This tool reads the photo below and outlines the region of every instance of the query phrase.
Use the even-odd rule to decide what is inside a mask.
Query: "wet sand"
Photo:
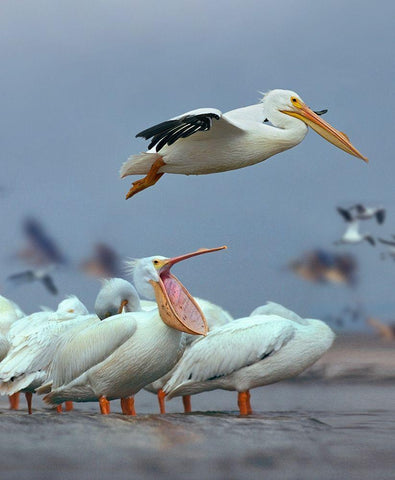
[[[27,415],[22,397],[20,410],[16,412],[8,410],[8,400],[0,397],[1,479],[112,479],[131,478],[158,479],[355,479],[394,479],[395,468],[395,381],[357,375],[353,378],[317,376],[344,356],[350,358],[375,349],[388,354],[380,357],[377,372],[389,370],[395,346],[379,343],[353,345],[340,339],[331,355],[321,361],[327,367],[319,366],[299,379],[253,390],[252,403],[255,414],[246,418],[240,417],[236,410],[236,395],[231,392],[214,391],[193,397],[193,414],[181,414],[181,399],[170,400],[167,404],[169,415],[158,415],[155,396],[143,391],[136,396],[137,418],[120,415],[119,401],[111,402],[113,414],[101,417],[96,404],[77,404],[73,412],[57,414],[46,407],[39,398],[34,398],[34,415]],[[366,355],[373,361],[375,356]]]

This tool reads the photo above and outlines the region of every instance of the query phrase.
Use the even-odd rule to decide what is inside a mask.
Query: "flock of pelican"
[[[0,305],[0,359],[0,393],[10,395],[11,408],[16,408],[18,392],[24,392],[28,403],[28,412],[32,412],[32,393],[45,394],[44,401],[61,411],[64,401],[68,410],[73,407],[71,402],[98,402],[102,414],[110,414],[110,400],[120,399],[122,412],[127,415],[135,415],[134,396],[143,388],[157,395],[161,414],[165,412],[164,399],[182,395],[185,412],[191,411],[191,395],[215,389],[237,391],[240,414],[246,415],[252,412],[249,389],[283,380],[299,374],[319,359],[332,344],[335,335],[323,321],[311,319],[304,319],[281,305],[270,303],[256,309],[247,317],[236,319],[220,307],[202,299],[194,298],[170,270],[173,265],[189,258],[227,248],[219,247],[210,249],[201,249],[188,254],[172,258],[157,256],[135,260],[129,263],[134,286],[125,280],[117,278],[104,281],[95,303],[95,314],[91,314],[75,295],[62,301],[56,311],[41,311],[27,316],[11,301],[1,296]]]
[[[27,316],[11,301],[2,297],[0,303],[0,393],[10,395],[11,408],[17,408],[19,391],[25,393],[30,414],[33,393],[44,394],[44,401],[60,410],[66,401],[66,410],[72,408],[72,402],[98,402],[102,414],[110,414],[110,401],[120,399],[122,412],[127,415],[135,415],[134,396],[143,388],[157,394],[160,412],[165,413],[165,400],[182,395],[185,411],[191,411],[191,395],[215,389],[237,391],[240,415],[251,414],[250,390],[298,375],[315,362],[328,350],[334,339],[334,332],[322,321],[303,318],[279,304],[270,302],[252,311],[249,316],[235,319],[220,307],[202,299],[194,298],[170,271],[171,267],[181,261],[227,247],[200,250],[173,258],[154,256],[128,262],[134,284],[115,278],[104,281],[95,304],[95,314],[91,314],[76,296],[62,300],[56,311],[41,311]],[[134,182],[127,198],[153,185],[166,173],[202,175],[236,169],[255,164],[296,145],[304,139],[309,126],[325,139],[346,152],[367,161],[346,136],[321,118],[326,111],[313,112],[296,93],[288,90],[272,90],[265,95],[259,104],[233,110],[224,114],[214,108],[203,108],[186,113],[140,132],[137,136],[151,140],[148,152],[133,156],[121,167],[121,176],[140,174],[147,176]]]

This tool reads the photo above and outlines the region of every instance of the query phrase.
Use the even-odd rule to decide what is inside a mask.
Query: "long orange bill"
[[[282,110],[281,112],[299,119],[303,121],[321,136],[331,143],[344,151],[365,161],[368,162],[368,159],[359,152],[351,143],[346,134],[337,130],[308,107],[303,102],[299,102],[293,106],[298,110]]]
[[[164,260],[158,271],[160,282],[150,281],[154,289],[157,303],[162,320],[169,326],[176,329],[190,334],[203,335],[207,335],[208,327],[205,318],[198,304],[188,291],[176,277],[170,273],[170,269],[174,264],[192,257],[207,253],[218,251],[227,248],[226,246],[209,249],[203,248],[191,253],[176,257]]]

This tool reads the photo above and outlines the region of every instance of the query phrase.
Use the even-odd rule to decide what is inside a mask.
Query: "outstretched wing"
[[[54,295],[56,295],[58,294],[58,290],[54,282],[52,277],[49,275],[47,274],[43,276],[41,280],[48,291]]]
[[[29,270],[22,272],[14,274],[13,274],[7,277],[7,280],[15,285],[21,285],[26,283],[30,283],[36,280],[36,278],[33,271]]]
[[[208,333],[206,337],[198,338],[185,353],[177,365],[171,378],[163,389],[169,394],[169,399],[180,386],[190,383],[208,381],[226,375],[257,362],[277,351],[293,337],[295,328],[292,321],[273,315],[251,317],[240,319],[218,328]]]
[[[238,130],[238,127],[228,120],[223,117],[221,111],[215,109],[203,108],[188,112],[182,115],[156,125],[140,132],[135,136],[145,138],[146,140],[151,139],[148,149],[154,148],[157,153],[166,145],[171,145],[181,138],[185,138],[194,134],[194,133],[208,131],[213,127],[213,122],[221,122],[221,124],[226,124]]]
[[[380,238],[378,238],[378,241],[383,244],[388,245],[395,247],[395,240],[393,240],[393,241]]]
[[[354,219],[353,218],[349,210],[339,207],[337,207],[337,210],[338,212],[343,218],[346,222],[350,222]]]

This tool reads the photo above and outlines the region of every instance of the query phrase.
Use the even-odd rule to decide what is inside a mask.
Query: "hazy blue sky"
[[[347,303],[362,301],[369,312],[392,316],[395,308],[394,286],[395,263],[380,261],[379,250],[367,244],[337,249],[355,253],[360,261],[360,283],[356,289],[310,285],[284,270],[285,263],[305,250],[318,246],[330,248],[345,227],[334,206],[359,201],[383,204],[389,209],[385,226],[366,223],[364,229],[385,237],[395,232],[393,129],[394,101],[394,2],[390,1],[229,1],[103,1],[1,0],[0,5],[1,117],[1,181],[5,190],[0,201],[2,223],[0,248],[1,282],[19,267],[8,259],[10,254],[23,244],[19,225],[26,214],[38,215],[69,257],[77,262],[90,253],[91,245],[98,240],[111,244],[124,256],[137,257],[157,254],[172,256],[204,246],[228,245],[228,251],[197,258],[173,270],[194,294],[221,304],[238,317],[269,299],[281,302],[306,316],[337,312]],[[314,109],[328,108],[327,121],[348,134],[355,146],[371,160],[368,165],[336,148],[311,131],[302,144],[253,167],[221,174],[193,177],[166,174],[156,186],[125,202],[124,196],[134,178],[118,179],[119,166],[130,154],[145,150],[147,143],[134,137],[136,132],[188,110],[208,106],[225,111],[259,101],[259,91],[285,87],[296,91]],[[74,272],[65,272],[57,279],[63,293],[76,293],[91,308],[99,284]],[[39,285],[4,291],[30,312],[42,304],[53,306],[58,302]]]

